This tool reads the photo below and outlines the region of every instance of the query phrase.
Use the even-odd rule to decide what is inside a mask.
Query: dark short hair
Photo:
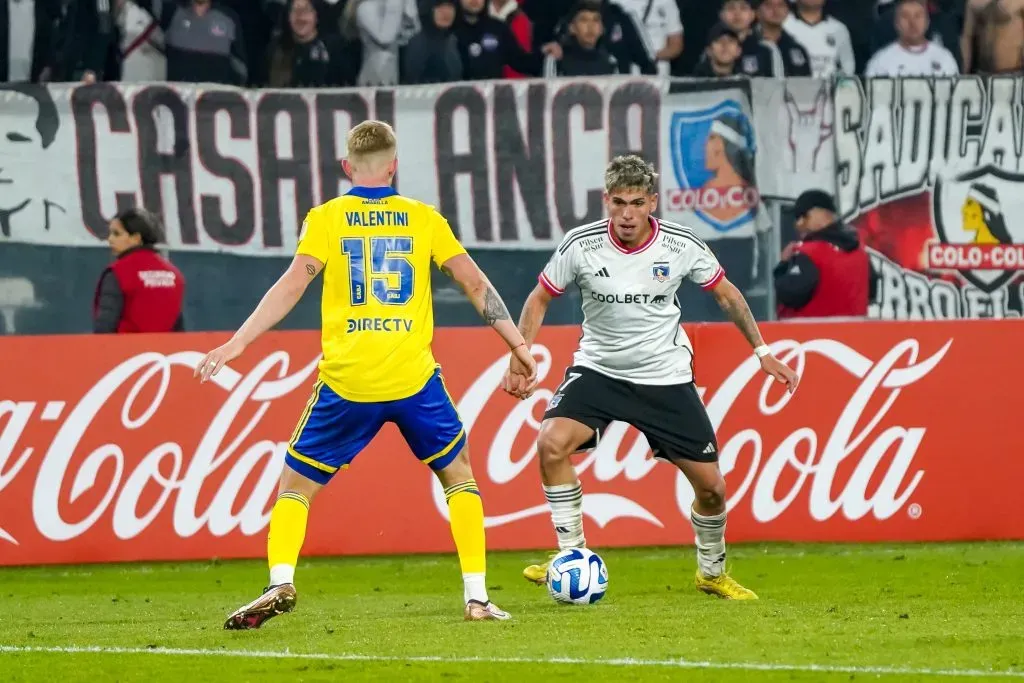
[[[9,83],[0,85],[0,93],[7,92],[15,92],[35,100],[39,109],[36,119],[35,126],[40,135],[43,149],[48,148],[54,141],[60,126],[60,117],[52,95],[46,85],[27,83]]]
[[[587,12],[601,14],[602,12],[602,2],[599,0],[577,0],[573,6],[569,16],[570,21],[574,21],[580,13]]]
[[[165,236],[161,220],[157,215],[145,209],[139,208],[130,208],[119,213],[115,217],[123,226],[126,232],[132,235],[140,235],[143,245],[151,246],[165,242]]]

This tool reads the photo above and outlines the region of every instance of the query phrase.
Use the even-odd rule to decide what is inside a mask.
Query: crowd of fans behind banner
[[[219,83],[258,87],[382,86],[507,78],[649,74],[704,77],[883,76],[949,76],[961,73],[1002,73],[1020,71],[1024,42],[1024,0],[587,0],[0,0],[0,82],[146,82],[163,81]]]

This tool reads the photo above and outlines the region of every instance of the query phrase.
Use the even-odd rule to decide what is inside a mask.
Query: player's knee
[[[547,424],[542,426],[538,439],[537,448],[542,465],[551,462],[557,462],[568,458],[573,450],[572,435],[565,430],[560,430],[556,427]]]
[[[719,477],[718,479],[695,490],[695,494],[701,506],[705,509],[724,509],[726,500],[726,489],[724,477]]]

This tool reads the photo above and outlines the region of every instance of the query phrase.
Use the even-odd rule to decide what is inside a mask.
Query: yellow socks
[[[474,600],[484,603],[488,602],[485,579],[486,565],[486,546],[484,526],[484,515],[482,501],[475,480],[471,479],[445,489],[445,496],[449,506],[450,522],[453,537],[458,553],[465,586],[464,596],[466,600]]]
[[[309,511],[309,501],[301,494],[289,490],[279,495],[271,514],[267,544],[271,586],[294,582],[294,571],[304,539]]]

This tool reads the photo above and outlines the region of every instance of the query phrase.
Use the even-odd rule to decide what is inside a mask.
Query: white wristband
[[[759,359],[771,354],[770,346],[766,345],[762,345],[755,348],[754,353]]]

